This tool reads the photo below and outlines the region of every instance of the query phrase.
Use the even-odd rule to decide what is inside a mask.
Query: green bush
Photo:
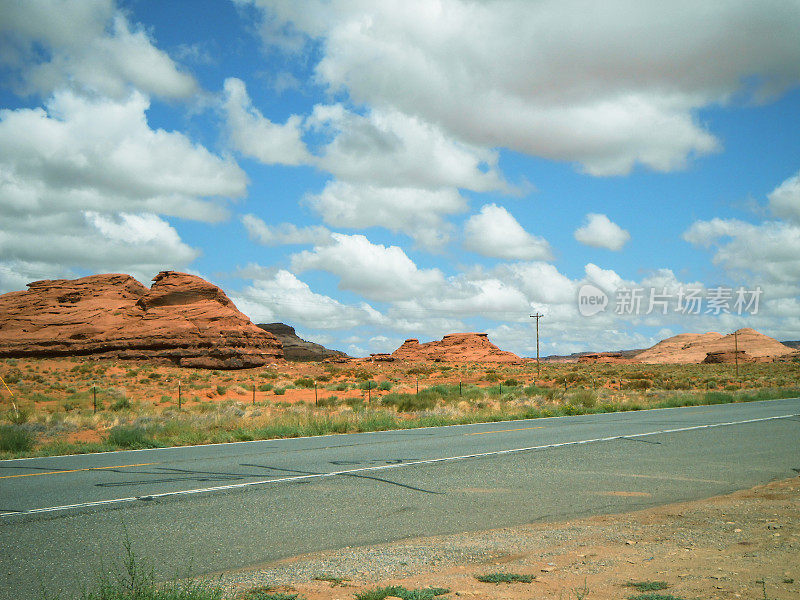
[[[116,426],[110,430],[107,439],[107,443],[121,448],[132,449],[157,447],[158,445],[142,427],[132,426]]]
[[[131,408],[131,404],[128,398],[123,397],[117,400],[110,405],[111,410],[116,411],[125,410]]]
[[[258,390],[264,392],[266,392],[272,390],[273,386],[269,383],[265,383],[258,386]]]
[[[303,388],[312,388],[316,385],[313,379],[309,377],[302,377],[294,380],[294,384],[298,387]]]
[[[225,395],[227,391],[227,386],[220,385],[216,385],[216,393],[221,396]]]
[[[13,368],[8,371],[4,376],[3,374],[3,379],[8,385],[17,384],[22,377],[22,371],[18,368]]]
[[[435,406],[437,399],[437,395],[424,390],[418,394],[396,393],[389,393],[380,400],[383,405],[392,406],[399,412],[408,412],[431,409]]]
[[[276,387],[272,390],[275,395],[284,395],[286,391],[286,388],[284,388]]]
[[[30,410],[22,408],[17,410],[9,410],[6,414],[7,419],[13,424],[17,425],[21,425],[28,422],[30,415]]]
[[[570,399],[570,403],[587,409],[592,408],[597,404],[597,394],[592,390],[582,389],[573,393]]]
[[[29,431],[16,425],[2,425],[0,428],[0,452],[25,452],[32,449],[34,442],[34,435]]]
[[[321,407],[330,407],[337,406],[340,402],[339,398],[334,395],[323,398],[318,398],[317,405]]]
[[[391,586],[365,591],[355,595],[356,600],[382,600],[389,596],[400,598],[403,600],[430,600],[436,597],[449,593],[451,591],[446,588],[435,588],[407,589],[401,586]]]

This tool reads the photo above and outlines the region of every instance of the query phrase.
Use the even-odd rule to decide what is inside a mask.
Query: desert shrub
[[[321,407],[331,407],[336,406],[340,404],[340,400],[337,396],[334,395],[323,398],[318,398],[317,405]]]
[[[341,382],[332,387],[334,391],[345,391],[349,389],[349,385],[345,382]]]
[[[78,405],[72,401],[66,400],[62,402],[62,408],[63,408],[65,412],[70,412],[78,407]]]
[[[330,375],[326,374],[321,374],[317,376],[316,380],[320,382],[329,382],[331,379]]]
[[[634,390],[644,390],[648,389],[652,387],[652,381],[648,379],[632,379],[634,380],[625,381],[622,386],[623,389]]]
[[[131,408],[130,400],[126,397],[122,397],[115,401],[110,405],[110,410],[115,411],[126,410]]]
[[[516,379],[512,378],[510,378],[503,381],[503,385],[505,386],[512,387],[520,386],[521,382]]]
[[[272,390],[275,395],[284,395],[286,391],[286,388],[276,387]]]
[[[597,402],[597,394],[592,390],[582,389],[573,393],[568,402],[573,405],[588,409],[594,407]]]
[[[720,404],[733,402],[735,400],[735,396],[731,394],[723,392],[708,392],[703,395],[703,399],[702,404]]]
[[[316,385],[313,379],[309,377],[301,377],[293,381],[295,385],[300,388],[312,388]]]
[[[227,386],[221,385],[217,385],[216,387],[216,391],[217,395],[224,396],[227,392]]]
[[[22,371],[18,368],[13,368],[7,372],[3,377],[5,382],[10,385],[18,383],[22,377]]]
[[[34,437],[31,432],[17,425],[2,425],[0,428],[0,452],[24,452],[28,451],[33,447],[34,441]]]
[[[272,390],[273,386],[269,383],[265,383],[258,386],[258,390],[264,392],[266,392]]]
[[[358,384],[358,388],[362,390],[374,390],[378,387],[375,381],[368,379],[368,380],[362,382],[362,383]]]
[[[402,586],[389,586],[391,587],[376,588],[359,593],[354,595],[356,600],[383,600],[388,597],[400,598],[402,600],[431,600],[435,597],[450,593],[450,590],[446,588],[432,588],[408,589]]]
[[[500,380],[501,378],[499,374],[492,372],[487,372],[485,376],[484,375],[484,380],[488,382],[496,382]]]
[[[151,448],[159,446],[150,436],[144,428],[135,426],[116,426],[110,430],[107,439],[108,443],[121,448],[131,449],[142,448]]]
[[[381,404],[394,407],[398,412],[407,412],[430,409],[434,407],[438,397],[436,394],[428,393],[424,389],[420,394],[394,393],[388,394],[381,399]]]
[[[379,384],[378,389],[383,391],[387,391],[391,389],[393,385],[390,381],[384,381]]]
[[[147,377],[152,380],[157,380],[161,378],[161,374],[160,373],[152,372],[154,373],[150,373]]]
[[[21,425],[28,422],[30,418],[30,411],[24,408],[20,408],[16,410],[9,410],[6,414],[6,418],[13,424],[17,425]]]

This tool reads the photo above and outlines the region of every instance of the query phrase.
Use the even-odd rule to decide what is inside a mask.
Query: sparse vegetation
[[[476,576],[476,580],[486,583],[530,583],[534,580],[534,576],[530,575],[507,573],[492,573],[490,574]]]
[[[9,384],[14,403],[6,392],[0,399],[0,414],[7,425],[26,426],[30,443],[5,444],[0,451],[2,457],[75,453],[138,447],[178,445],[443,425],[752,401],[799,396],[800,363],[755,363],[740,367],[739,379],[730,365],[546,364],[538,378],[533,364],[503,366],[422,364],[410,366],[368,363],[357,368],[314,363],[286,365],[283,373],[272,369],[233,371],[189,371],[175,367],[76,358],[68,361],[25,359],[0,360],[0,374]],[[182,410],[177,410],[177,380],[183,380]],[[325,381],[323,393],[313,394],[314,381]],[[96,390],[97,414],[93,408],[93,386]],[[253,382],[256,378],[257,398],[253,403]]]
[[[34,437],[31,432],[18,425],[2,425],[0,428],[0,452],[15,453],[20,453],[27,452],[33,447],[34,441]]]
[[[389,586],[366,591],[355,595],[355,600],[383,600],[389,596],[397,597],[403,600],[428,600],[451,592],[446,588],[422,588],[409,590],[402,586]]]
[[[634,588],[641,592],[656,591],[666,589],[670,586],[666,582],[662,581],[644,581],[642,582],[631,582],[625,585]]]

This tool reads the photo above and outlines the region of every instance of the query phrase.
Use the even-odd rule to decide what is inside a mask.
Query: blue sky
[[[163,268],[196,273],[220,285],[255,322],[285,321],[305,337],[359,356],[392,350],[410,336],[427,341],[455,331],[486,331],[500,347],[530,356],[536,352],[531,313],[541,311],[542,354],[643,347],[675,333],[753,327],[781,340],[800,339],[800,17],[800,2],[620,2],[310,1],[160,2],[140,1],[3,2],[0,23],[0,292],[23,289],[29,281],[106,272],[128,272],[146,283]],[[698,314],[685,311],[679,300],[686,290],[698,290],[703,298],[728,289],[730,297],[719,314],[706,302]],[[609,299],[604,311],[587,317],[578,305],[582,289],[597,289]],[[636,313],[622,309],[618,299],[635,289],[646,301]],[[745,312],[735,309],[736,290],[760,301]],[[655,294],[668,299],[667,312],[646,306]]]

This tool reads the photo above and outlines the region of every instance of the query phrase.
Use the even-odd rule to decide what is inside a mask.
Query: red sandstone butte
[[[33,357],[88,356],[99,358],[148,359],[189,367],[232,369],[260,366],[283,358],[281,344],[273,335],[259,328],[240,312],[222,290],[196,275],[164,270],[155,277],[149,289],[132,277],[124,274],[100,274],[73,280],[46,280],[29,283],[27,291],[13,292],[0,296],[0,357]]]
[[[456,333],[445,335],[441,341],[434,341],[421,344],[414,338],[406,340],[391,356],[397,360],[420,361],[477,362],[516,362],[522,360],[515,354],[501,350],[489,341],[487,333]]]
[[[734,352],[738,345],[738,350],[746,352],[749,357],[764,360],[770,359],[793,353],[794,349],[784,345],[774,339],[751,328],[742,328],[737,331],[736,340],[733,334],[723,335],[716,332],[709,332],[702,334],[680,334],[666,339],[635,356],[636,361],[644,363],[700,363],[704,361],[709,353],[722,352]]]

